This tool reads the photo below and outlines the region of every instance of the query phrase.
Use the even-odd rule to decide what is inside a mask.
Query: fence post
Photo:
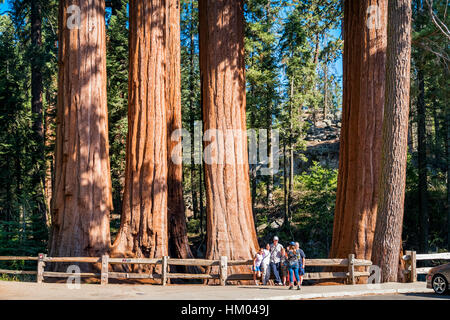
[[[109,275],[108,274],[109,260],[109,256],[107,255],[103,255],[102,257],[101,276],[101,285],[107,285],[108,283],[108,279]]]
[[[220,284],[221,286],[225,286],[228,273],[227,268],[227,256],[221,256],[220,259],[220,265],[219,269],[220,275]]]
[[[44,270],[45,264],[44,259],[46,255],[42,254],[44,253],[39,253],[38,255],[37,272],[37,283],[42,283],[44,279],[43,273],[44,275]]]
[[[354,265],[355,262],[354,259],[355,259],[355,255],[353,254],[349,254],[348,259],[348,280],[353,286],[355,283]]]
[[[168,263],[168,256],[163,256],[162,261],[162,278],[161,276],[162,281],[162,285],[165,286],[167,282]]]
[[[417,280],[417,274],[416,257],[416,251],[411,251],[410,255],[411,271],[411,282],[416,282]]]

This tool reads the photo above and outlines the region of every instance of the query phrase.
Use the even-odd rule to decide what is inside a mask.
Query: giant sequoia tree
[[[209,142],[205,142],[205,171],[207,206],[207,259],[216,259],[220,256],[226,256],[230,259],[249,259],[255,252],[257,241],[251,206],[246,131],[246,121],[244,43],[243,1],[213,0],[201,0],[199,4],[200,26],[200,59],[202,94],[202,102],[205,137]],[[238,130],[244,134],[227,135],[227,130]]]
[[[59,65],[55,167],[55,182],[52,203],[52,234],[50,256],[99,256],[109,251],[110,243],[109,215],[112,207],[111,184],[110,178],[106,88],[105,3],[101,0],[61,0],[59,10]],[[79,6],[81,19],[73,19],[73,12],[68,12],[68,8],[73,5]]]
[[[167,114],[168,154],[168,212],[169,248],[171,256],[175,256],[181,258],[193,258],[189,245],[186,228],[186,220],[182,180],[183,169],[181,161],[182,153],[182,149],[177,147],[179,140],[176,131],[182,128],[181,91],[181,71],[180,67],[181,63],[180,40],[180,9],[178,0],[167,0],[166,26],[168,51],[167,49],[167,68],[166,72],[168,79],[166,84]]]
[[[126,151],[125,185],[120,229],[113,246],[112,254],[117,256],[150,258],[168,255],[167,198],[167,130],[166,63],[167,45],[166,18],[166,2],[162,0],[132,0],[129,7],[130,17],[129,60],[129,80],[128,131]]]
[[[355,253],[357,258],[364,259],[371,259],[372,243],[377,211],[378,185],[380,166],[382,123],[383,119],[385,68],[387,0],[346,0],[344,11],[344,55],[343,60],[344,72],[343,114],[340,144],[338,185],[332,244],[329,256],[344,258],[351,253]],[[378,16],[376,10],[369,10],[369,6],[379,6]]]
[[[381,268],[382,282],[393,282],[397,281],[402,234],[405,188],[407,151],[409,103],[410,85],[411,28],[411,2],[407,0],[389,1],[387,58],[385,119],[383,130],[382,164],[380,185],[379,208],[374,239],[374,244],[372,258],[373,262]]]

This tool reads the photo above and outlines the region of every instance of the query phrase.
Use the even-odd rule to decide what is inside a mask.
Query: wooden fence
[[[228,281],[253,280],[253,276],[250,269],[254,260],[229,260],[224,256],[217,260],[195,259],[175,259],[165,256],[161,258],[149,259],[125,258],[112,258],[106,255],[100,258],[94,257],[48,257],[44,254],[39,254],[38,257],[14,257],[12,256],[0,257],[0,261],[37,261],[37,271],[4,270],[0,268],[0,273],[21,275],[19,274],[36,275],[38,283],[42,283],[45,277],[56,277],[60,278],[77,276],[82,277],[100,277],[102,286],[107,284],[109,279],[160,279],[163,286],[166,285],[169,279],[187,279],[218,280],[221,286],[226,285]],[[366,277],[370,276],[370,272],[359,272],[355,271],[355,267],[370,267],[373,263],[367,260],[355,259],[354,255],[350,254],[348,259],[306,259],[305,263],[306,267],[322,267],[343,268],[343,272],[307,272],[304,276],[304,280],[341,279],[347,279],[347,283],[351,284],[355,284],[358,277]],[[45,267],[46,263],[86,263],[101,264],[101,273],[87,273],[53,272],[45,271]],[[115,272],[109,271],[109,265],[113,264],[132,264],[161,265],[161,273],[137,273]],[[217,273],[200,274],[172,273],[169,272],[169,266],[186,266],[209,267],[216,267]],[[227,269],[234,266],[248,266],[249,273],[237,274],[232,274]]]
[[[414,251],[406,251],[403,259],[406,263],[406,268],[405,272],[408,276],[408,282],[417,282],[417,274],[427,274],[432,267],[417,268],[417,261],[434,260],[450,260],[450,253],[442,253],[422,254],[418,254]]]

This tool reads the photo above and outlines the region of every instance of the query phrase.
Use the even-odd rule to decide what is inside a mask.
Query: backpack
[[[288,253],[288,266],[294,268],[299,266],[299,262],[297,257],[297,253],[292,251],[293,250],[289,250]]]

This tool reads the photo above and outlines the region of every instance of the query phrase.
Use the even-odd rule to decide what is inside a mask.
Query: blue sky
[[[10,9],[10,6],[11,0],[5,0],[4,3],[0,4],[0,14],[5,14],[6,11]],[[342,58],[339,58],[334,65],[334,66],[336,69],[336,73],[341,76],[342,74]],[[340,31],[341,30],[336,30],[336,35],[337,37]]]
[[[0,14],[4,14],[6,10],[7,11],[9,8],[9,0],[7,0],[2,4],[0,4]]]

